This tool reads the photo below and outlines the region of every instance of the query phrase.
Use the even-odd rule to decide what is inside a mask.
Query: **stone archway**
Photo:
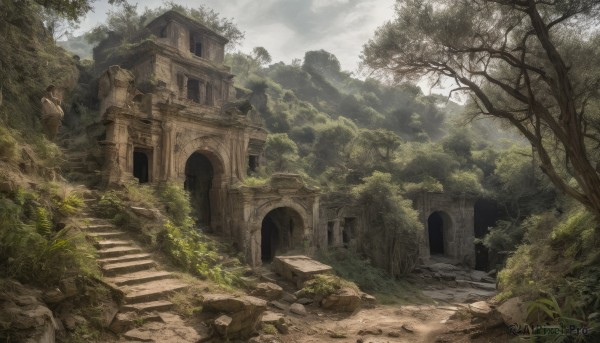
[[[266,263],[271,262],[276,255],[301,247],[303,242],[305,227],[303,217],[296,211],[289,207],[278,207],[268,212],[264,217],[261,224],[261,238],[260,242],[261,262]]]
[[[431,213],[427,220],[427,226],[428,246],[430,255],[448,255],[449,251],[448,242],[452,233],[452,221],[449,215],[442,211],[436,211]]]
[[[221,183],[223,167],[221,162],[216,155],[209,151],[199,150],[190,154],[186,161],[184,171],[184,189],[189,192],[192,207],[199,224],[204,228],[217,229],[221,226],[221,219],[223,211],[222,202],[223,197]]]

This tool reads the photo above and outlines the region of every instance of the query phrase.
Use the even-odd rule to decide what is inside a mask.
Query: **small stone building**
[[[275,254],[312,246],[317,228],[319,193],[305,186],[297,175],[275,175],[269,184],[259,187],[244,186],[244,180],[248,171],[256,168],[260,163],[267,132],[260,124],[249,117],[248,104],[235,98],[234,77],[229,68],[223,64],[224,50],[227,39],[189,18],[171,10],[152,21],[133,42],[124,46],[122,39],[113,34],[93,49],[99,75],[100,113],[106,129],[106,139],[102,142],[105,153],[102,178],[105,185],[117,184],[136,179],[141,183],[178,182],[190,192],[194,210],[201,224],[214,232],[233,239],[252,265],[271,260]]]
[[[471,267],[475,267],[474,201],[475,200],[464,195],[458,195],[454,196],[443,193],[425,192],[419,192],[409,196],[413,201],[413,206],[419,213],[420,219],[424,226],[424,235],[419,249],[422,261],[428,261],[431,255],[441,255],[463,263]]]
[[[419,218],[424,228],[421,242],[414,242],[419,245],[420,259],[421,263],[428,263],[432,255],[442,256],[475,267],[474,220],[474,199],[462,195],[452,196],[444,193],[418,192],[407,195],[413,202],[413,206],[419,213]],[[369,224],[365,222],[362,208],[354,205],[342,194],[334,194],[321,199],[317,247],[344,247],[351,248],[355,247],[358,239],[369,239]]]

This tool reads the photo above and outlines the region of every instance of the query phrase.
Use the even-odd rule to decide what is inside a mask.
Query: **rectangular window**
[[[202,57],[202,43],[196,40],[196,39],[192,33],[190,33],[190,52],[195,55],[201,57]]]
[[[187,98],[197,103],[200,103],[200,81],[196,79],[188,79],[187,84]]]

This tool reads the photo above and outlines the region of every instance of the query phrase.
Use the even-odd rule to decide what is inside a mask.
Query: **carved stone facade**
[[[198,23],[176,12],[168,12],[148,25],[131,49],[121,54],[112,53],[120,44],[118,37],[110,37],[95,49],[96,68],[105,70],[99,76],[100,111],[106,131],[103,180],[106,185],[117,184],[136,179],[141,183],[180,182],[191,194],[194,208],[201,224],[220,235],[231,236],[253,266],[269,260],[274,254],[312,246],[317,226],[319,196],[317,191],[305,187],[298,175],[275,175],[270,184],[263,187],[244,187],[243,182],[249,168],[255,168],[260,158],[267,133],[261,126],[250,119],[242,106],[238,106],[234,99],[233,76],[223,62],[224,46],[228,40]],[[265,238],[265,231],[272,236]]]

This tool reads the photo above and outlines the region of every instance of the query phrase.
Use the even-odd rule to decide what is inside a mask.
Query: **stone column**
[[[204,81],[200,80],[199,89],[199,103],[201,104],[205,104],[207,103],[207,99],[206,84]]]
[[[175,177],[174,162],[174,137],[173,139],[174,131],[174,126],[170,119],[166,119],[168,120],[162,124],[162,160],[160,180],[165,181],[169,180]]]

